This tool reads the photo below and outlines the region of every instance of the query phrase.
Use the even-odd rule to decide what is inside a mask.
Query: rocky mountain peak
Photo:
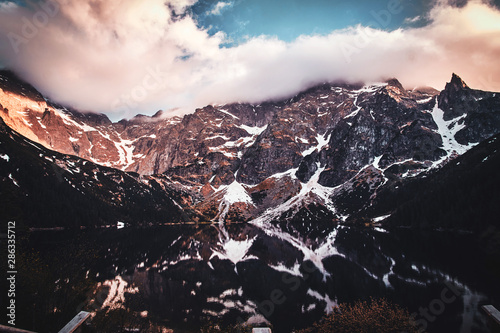
[[[401,83],[396,78],[392,78],[386,81],[386,82],[388,85],[389,86],[396,88],[403,92],[405,91],[405,90]]]
[[[386,81],[387,85],[384,89],[385,92],[395,100],[399,103],[400,102],[402,101],[402,98],[408,97],[408,93],[406,90],[398,80],[394,78],[393,78]]]
[[[444,112],[444,118],[446,121],[456,118],[465,114],[472,110],[478,110],[476,103],[481,100],[481,104],[485,105],[486,101],[490,99],[490,95],[478,90],[471,89],[457,74],[453,73],[452,76],[451,81],[447,83],[444,90],[439,94],[438,101],[438,105]],[[492,99],[496,101],[496,97]],[[490,106],[485,109],[491,108]]]
[[[129,120],[124,119],[120,121],[120,123],[139,124],[141,124],[151,122],[161,121],[163,119],[165,112],[162,110],[158,110],[154,115],[150,116],[139,114],[135,116]]]
[[[441,92],[436,89],[432,87],[428,86],[420,86],[413,89],[412,92],[422,94],[431,96],[435,96],[439,94]]]
[[[445,85],[445,90],[451,90],[458,91],[464,89],[470,89],[468,86],[457,74],[453,73],[452,76],[451,81]]]

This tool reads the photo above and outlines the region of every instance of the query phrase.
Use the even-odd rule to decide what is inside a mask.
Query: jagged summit
[[[424,94],[433,95],[438,95],[439,93],[440,92],[436,89],[430,86],[418,86],[412,90],[412,92]]]
[[[386,83],[390,86],[392,86],[401,90],[401,91],[405,91],[404,87],[403,86],[398,79],[394,78],[392,78],[386,81]]]
[[[129,120],[125,119],[120,120],[119,123],[142,124],[140,123],[143,123],[159,121],[163,119],[166,113],[162,110],[158,110],[155,114],[151,116],[140,114],[138,114]]]
[[[468,86],[457,74],[453,73],[452,76],[451,81],[445,85],[445,90],[450,90],[452,89],[456,91],[464,89],[470,89]]]

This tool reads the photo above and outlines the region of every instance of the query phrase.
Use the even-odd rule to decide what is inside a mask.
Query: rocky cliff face
[[[117,221],[136,226],[141,225],[169,223],[204,219],[203,217],[189,210],[193,197],[160,178],[148,177],[98,165],[83,159],[49,150],[11,130],[0,117],[0,199],[2,203],[0,218],[4,221],[16,221],[21,227],[56,227],[73,228],[117,225]]]
[[[444,111],[443,118],[446,121],[460,118],[463,128],[455,134],[457,142],[463,145],[467,145],[473,143],[477,143],[489,137],[498,133],[500,121],[500,100],[496,93],[487,92],[471,89],[454,73],[452,79],[446,86],[444,90],[438,96],[439,106]]]
[[[0,77],[0,112],[7,125],[27,137],[47,147],[66,154],[72,154],[99,164],[154,177],[192,194],[191,207],[214,221],[247,220],[259,217],[269,219],[300,212],[301,217],[310,206],[317,211],[327,209],[333,220],[341,220],[366,211],[381,190],[409,178],[423,176],[500,131],[500,98],[497,94],[470,89],[455,73],[442,92],[427,87],[408,91],[395,79],[372,85],[324,84],[308,90],[286,101],[263,103],[258,105],[238,104],[207,106],[183,117],[166,118],[161,112],[152,117],[140,116],[112,124],[105,115],[82,114],[47,101],[35,89],[9,73],[1,72]]]

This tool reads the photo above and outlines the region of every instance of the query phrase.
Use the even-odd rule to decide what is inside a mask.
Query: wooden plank
[[[497,310],[494,306],[490,305],[485,305],[481,307],[499,326],[500,324],[500,311]]]
[[[90,313],[88,312],[82,311],[74,317],[70,322],[59,331],[59,333],[71,333],[75,331],[90,315]]]
[[[0,332],[17,333],[36,333],[34,332],[21,329],[18,329],[14,327],[8,326],[0,325]]]
[[[272,333],[270,328],[253,328],[252,331],[252,333]]]

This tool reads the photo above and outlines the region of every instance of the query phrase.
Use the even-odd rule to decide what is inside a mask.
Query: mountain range
[[[159,111],[153,117],[139,115],[131,119],[112,123],[105,114],[85,113],[54,103],[10,71],[1,71],[0,76],[0,155],[1,200],[5,203],[0,212],[3,219],[14,219],[29,227],[70,227],[108,225],[118,221],[138,225],[186,222],[221,222],[282,223],[299,232],[317,221],[328,223],[348,223],[427,226],[481,230],[497,223],[500,181],[499,176],[500,94],[472,89],[455,73],[442,91],[427,87],[406,90],[396,78],[377,84],[326,83],[311,88],[287,100],[257,104],[208,105],[182,117]]]

